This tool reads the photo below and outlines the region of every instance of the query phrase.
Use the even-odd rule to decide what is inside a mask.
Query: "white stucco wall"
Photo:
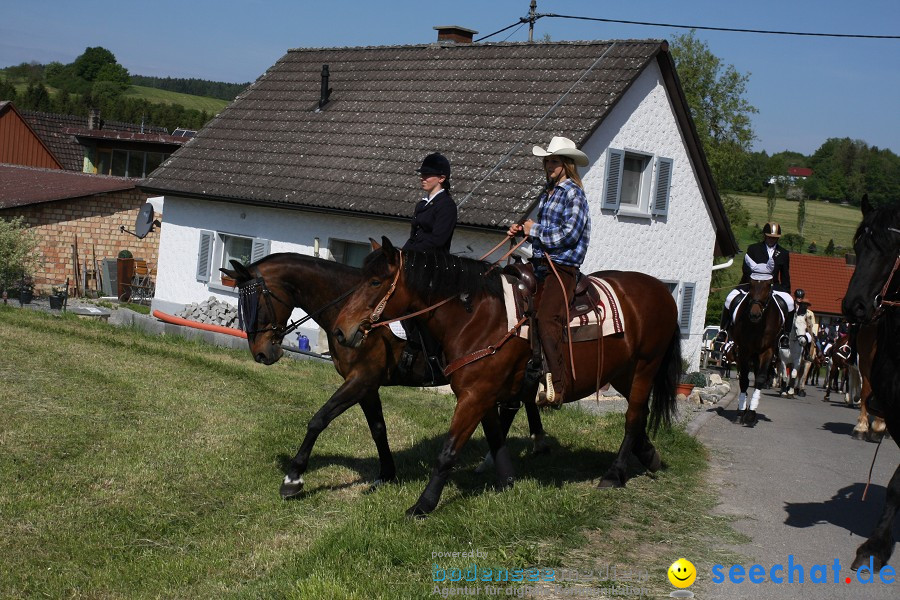
[[[680,307],[683,282],[696,283],[690,335],[683,337],[683,354],[697,369],[708,294],[715,236],[712,221],[684,146],[658,67],[653,62],[642,74],[583,148],[592,161],[581,173],[591,206],[592,232],[584,273],[604,269],[638,270],[678,285],[676,298]],[[313,255],[314,238],[319,237],[322,258],[330,258],[328,247],[331,239],[362,242],[385,235],[399,245],[408,238],[409,224],[397,221],[367,217],[338,216],[282,209],[264,208],[167,196],[165,200],[166,225],[161,232],[158,278],[154,307],[172,313],[193,302],[201,302],[211,296],[236,304],[236,292],[216,284],[221,257],[213,256],[213,275],[210,285],[196,280],[200,229],[271,240],[271,252],[296,252]],[[601,210],[608,147],[672,158],[674,162],[668,215],[658,218],[627,216]],[[451,252],[477,258],[500,241],[503,234],[457,228]],[[317,331],[311,321],[309,328],[300,329],[315,343]],[[293,318],[304,316],[298,309]]]

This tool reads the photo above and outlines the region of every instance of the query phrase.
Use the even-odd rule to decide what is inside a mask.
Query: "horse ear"
[[[865,193],[862,198],[861,205],[862,213],[864,217],[873,209],[872,205],[869,202],[868,195],[869,194]]]
[[[252,279],[252,275],[243,263],[232,258],[229,263],[232,265],[233,269],[220,268],[220,271],[226,275],[240,282],[247,281]]]
[[[376,251],[380,249],[381,245],[374,239],[373,238],[369,238],[370,243],[372,248],[372,251]]]
[[[393,244],[391,242],[387,237],[388,236],[382,236],[382,248],[383,248],[385,252],[389,252],[393,250],[394,248]]]

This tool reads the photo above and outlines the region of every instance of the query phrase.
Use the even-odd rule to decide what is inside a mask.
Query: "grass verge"
[[[508,569],[535,567],[586,570],[614,564],[648,573],[647,589],[669,592],[665,570],[678,556],[688,556],[700,570],[723,558],[711,548],[736,537],[725,518],[710,516],[716,498],[705,482],[705,448],[681,430],[662,432],[656,440],[667,467],[653,476],[635,469],[627,489],[598,491],[595,486],[622,440],[623,415],[599,417],[573,409],[545,413],[545,426],[555,439],[551,455],[530,457],[524,423],[515,424],[511,448],[520,480],[511,491],[492,491],[493,474],[478,475],[473,470],[486,446],[479,435],[468,446],[435,514],[423,521],[409,521],[403,514],[423,489],[453,410],[453,398],[411,389],[382,389],[386,420],[402,483],[365,493],[377,470],[376,452],[360,409],[351,409],[322,434],[314,452],[303,498],[286,503],[277,496],[283,465],[295,452],[310,417],[341,383],[330,365],[285,360],[267,368],[252,362],[247,352],[227,351],[178,338],[156,337],[71,317],[0,307],[0,411],[0,591],[0,597],[50,596],[55,597],[415,598],[431,595],[435,570],[481,568]],[[482,552],[480,558],[437,558],[434,552]]]

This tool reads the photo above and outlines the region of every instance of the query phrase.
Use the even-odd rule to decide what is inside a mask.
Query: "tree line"
[[[156,104],[143,99],[126,97],[124,93],[133,82],[133,78],[109,50],[100,46],[87,49],[70,64],[55,62],[45,65],[37,63],[24,63],[4,69],[7,76],[0,81],[0,100],[10,100],[22,109],[87,117],[91,108],[99,108],[104,120],[138,123],[163,127],[170,132],[179,127],[198,130],[204,126],[213,115],[177,104]],[[159,85],[150,85],[164,89],[181,86],[195,86],[206,91],[215,91],[217,95],[207,93],[201,94],[232,100],[234,95],[228,97],[228,90],[242,90],[247,84],[230,84],[197,80],[179,80],[138,77],[141,81],[140,85],[149,85],[148,80],[158,80]],[[11,81],[27,82],[27,88],[19,94]],[[50,95],[48,86],[55,88],[57,93]]]
[[[131,75],[131,84],[186,94],[209,97],[230,101],[248,87],[251,83],[233,83],[219,82],[193,78],[186,79],[182,78],[158,77]]]

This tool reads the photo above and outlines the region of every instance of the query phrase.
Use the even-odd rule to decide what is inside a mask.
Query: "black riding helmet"
[[[795,296],[797,299],[801,299],[805,298],[805,292],[802,288],[798,288],[795,292]]]
[[[426,156],[423,161],[421,166],[417,170],[420,174],[433,175],[443,175],[449,179],[451,172],[450,161],[440,153],[433,153]]]

